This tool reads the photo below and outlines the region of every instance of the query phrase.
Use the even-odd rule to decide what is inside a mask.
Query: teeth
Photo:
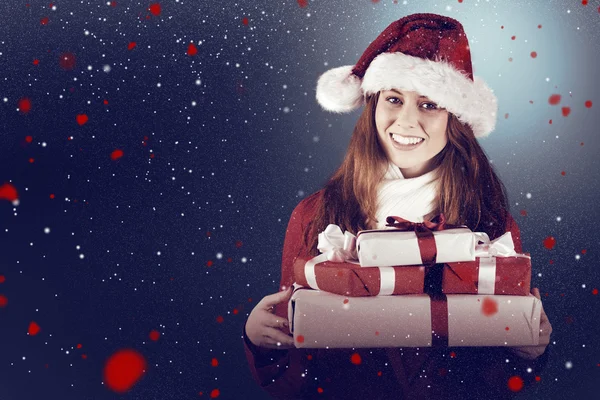
[[[424,139],[420,138],[407,138],[400,135],[394,134],[392,134],[392,136],[393,140],[399,143],[407,145],[410,144],[416,144],[422,141]]]

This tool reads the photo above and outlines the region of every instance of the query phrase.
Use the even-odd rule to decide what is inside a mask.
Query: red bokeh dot
[[[482,313],[486,316],[491,316],[497,313],[498,311],[498,305],[496,301],[489,297],[485,297],[482,303],[482,310],[481,308]]]
[[[449,355],[450,355],[451,358],[455,358],[456,357],[456,353],[453,351],[451,351]]]
[[[54,194],[50,194],[49,196],[52,200],[53,198],[54,200],[55,196]]]
[[[511,391],[516,392],[520,391],[523,387],[523,381],[521,377],[517,376],[513,376],[509,378],[508,382],[508,386]]]
[[[161,5],[158,3],[154,3],[150,5],[148,9],[154,16],[159,16],[161,12]]]
[[[77,344],[76,348],[77,346],[77,349],[81,349],[82,348],[82,344]]]
[[[26,136],[25,140],[27,143],[31,143],[33,139],[32,136],[28,135],[29,136]]]
[[[20,112],[26,114],[30,112],[32,107],[32,104],[30,99],[25,97],[26,98],[21,98],[18,102],[18,107]]]
[[[561,110],[563,116],[566,117],[570,114],[571,110],[570,107],[562,107]]]
[[[217,322],[219,323],[223,323],[224,321],[224,320],[223,316],[218,316],[216,319]]]
[[[592,291],[593,296],[594,295],[597,295],[598,293],[598,289],[596,288],[595,287]]]
[[[0,275],[0,283],[4,283],[6,279],[4,275]]]
[[[59,55],[59,64],[62,69],[67,70],[71,70],[75,68],[76,62],[76,58],[74,54],[69,52],[66,52]]]
[[[299,7],[303,8],[307,7],[308,3],[308,0],[297,0],[297,2],[299,6]]]
[[[563,170],[561,173],[562,176],[565,176],[566,174],[565,170],[564,172]]]
[[[586,249],[582,249],[581,252],[581,253],[585,255],[587,252],[587,250]]]
[[[588,0],[582,0],[582,5],[587,6],[588,4]]]
[[[149,338],[153,341],[158,341],[160,334],[161,333],[156,330],[151,330],[151,332],[149,334]]]
[[[0,294],[0,307],[6,307],[7,303],[8,305],[8,300],[6,296]]]
[[[506,328],[505,326],[505,330],[508,331],[511,329],[507,326]]]
[[[544,247],[549,250],[553,249],[556,244],[556,240],[553,236],[549,236],[545,238],[543,242]]]
[[[32,321],[31,321],[29,325],[28,330],[29,335],[33,336],[37,335],[40,331],[41,329],[40,327],[36,322]]]
[[[587,100],[585,103],[585,107],[587,108],[591,108],[592,106],[592,102],[591,100]]]
[[[349,298],[348,300],[347,298],[343,300],[343,304],[348,304],[349,302]]]
[[[220,393],[220,390],[218,389],[213,389],[210,394],[210,398],[215,398],[219,397]]]
[[[550,105],[555,105],[559,104],[561,99],[561,95],[557,94],[554,94],[549,97],[548,101]]]
[[[118,393],[124,393],[131,389],[144,374],[147,366],[145,358],[138,352],[132,349],[124,349],[116,352],[108,358],[105,364],[104,371],[104,381],[110,389]]]
[[[111,158],[112,160],[116,160],[122,158],[124,153],[123,152],[123,151],[119,149],[115,149],[111,154]]]
[[[516,38],[516,36],[512,36],[511,39],[511,40],[515,40]]]
[[[212,260],[208,260],[206,263],[206,264],[207,267],[211,267],[213,265],[213,261]]]
[[[362,360],[361,356],[357,353],[353,353],[350,358],[351,363],[355,365],[360,365],[362,361]]]
[[[521,216],[527,216],[527,211],[525,210],[521,210],[520,213]]]
[[[535,379],[538,383],[539,382],[541,381],[541,377],[540,376],[536,376]]]
[[[299,343],[304,343],[304,339],[305,340],[303,335],[299,335],[296,337],[296,341]]]
[[[318,387],[317,390],[318,393],[323,393],[323,389],[320,387]]]
[[[211,361],[211,366],[213,367],[217,367],[219,363],[217,359],[218,358],[212,358]]]
[[[248,18],[247,17],[243,17],[242,20],[243,25],[246,25],[247,26],[249,22]]]
[[[310,360],[312,360],[313,357],[310,353],[308,356],[307,354],[307,359]]]
[[[532,58],[536,58],[537,56],[537,52],[533,51],[530,53],[530,54]]]

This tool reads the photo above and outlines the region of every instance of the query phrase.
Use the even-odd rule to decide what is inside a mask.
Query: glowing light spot
[[[104,369],[104,381],[110,389],[118,393],[124,393],[130,390],[144,374],[147,366],[146,361],[140,353],[131,349],[125,349],[118,351],[107,359]]]

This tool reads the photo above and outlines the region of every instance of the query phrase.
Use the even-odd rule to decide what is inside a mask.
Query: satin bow
[[[396,216],[389,216],[386,218],[387,226],[396,228],[403,231],[414,230],[415,232],[432,231],[439,231],[451,228],[459,227],[454,225],[447,225],[445,217],[443,213],[439,215],[439,222],[437,223],[429,220],[425,220],[422,222],[412,222],[400,217]]]
[[[318,250],[326,256],[328,261],[335,262],[344,262],[348,260],[357,260],[358,258],[356,248],[356,237],[351,232],[347,231],[343,234],[340,227],[333,224],[329,224],[324,231],[318,234]]]
[[[480,257],[499,256],[503,257],[516,256],[517,254],[514,249],[514,244],[511,233],[510,231],[505,233],[501,236],[490,242],[489,236],[483,232],[477,232],[476,234],[477,240],[484,243],[480,244],[477,244],[475,248],[475,253],[476,257]]]

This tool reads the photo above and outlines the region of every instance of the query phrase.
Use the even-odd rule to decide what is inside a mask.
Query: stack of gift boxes
[[[361,231],[355,236],[348,232],[343,233],[337,225],[329,225],[319,236],[320,255],[308,260],[297,258],[294,264],[294,291],[288,305],[289,326],[298,348],[420,347],[439,346],[534,346],[539,344],[541,302],[530,293],[531,263],[529,255],[516,253],[510,231],[493,241],[483,232],[472,232],[468,227],[447,225],[441,214],[437,222],[413,223],[398,217],[388,217],[386,229]]]

